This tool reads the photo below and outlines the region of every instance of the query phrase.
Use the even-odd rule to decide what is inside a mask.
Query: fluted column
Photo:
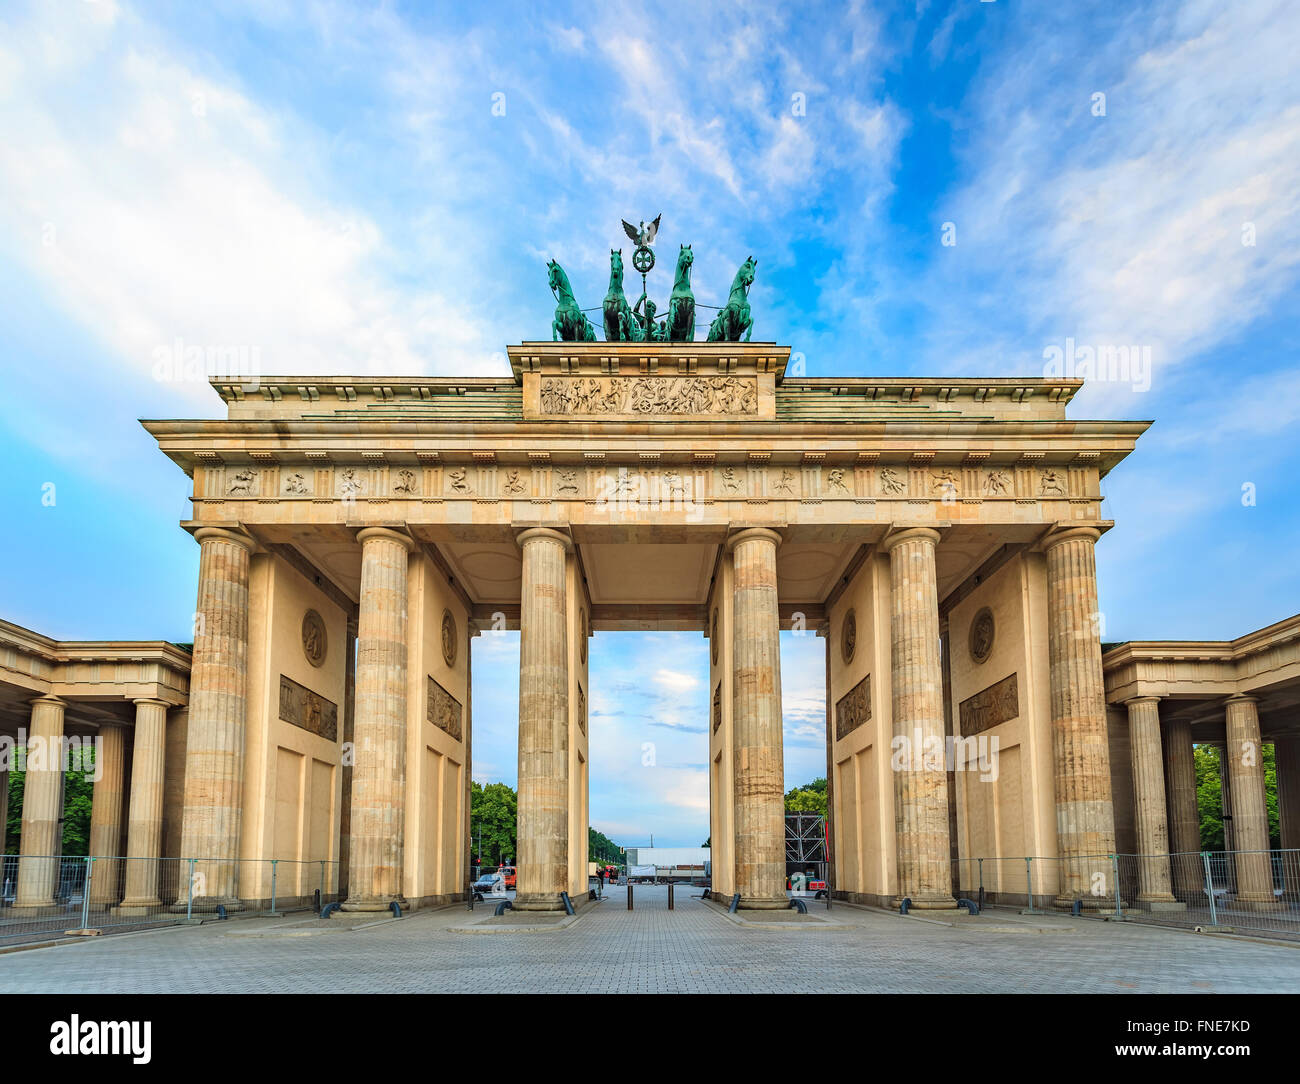
[[[1175,855],[1172,872],[1173,889],[1180,898],[1188,900],[1191,895],[1202,891],[1204,886],[1203,868],[1199,855],[1201,845],[1193,744],[1189,723],[1185,720],[1170,720],[1165,724],[1164,742],[1165,770],[1168,795],[1168,826],[1171,852]]]
[[[125,758],[125,734],[123,726],[105,725],[99,729],[96,763],[96,778],[93,789],[89,849],[89,854],[96,859],[93,864],[90,891],[91,906],[102,907],[117,903],[119,898],[121,864],[120,860]]]
[[[909,528],[890,535],[883,545],[890,558],[891,699],[895,756],[904,755],[895,773],[895,819],[899,898],[910,898],[912,906],[919,909],[948,909],[957,906],[952,891],[942,672],[935,557],[939,534],[931,528]]]
[[[1292,734],[1274,738],[1278,806],[1282,849],[1288,852],[1283,858],[1287,898],[1294,900],[1300,897],[1300,854],[1300,735]]]
[[[200,545],[200,566],[191,680],[181,857],[198,859],[192,888],[194,910],[239,909],[237,887],[240,846],[247,698],[249,614],[249,566],[254,543],[247,536],[218,528],[201,528],[194,533]],[[180,885],[177,908],[184,911],[187,900],[186,886]]]
[[[735,891],[741,894],[740,907],[750,909],[782,908],[789,905],[785,889],[784,784],[778,597],[776,554],[782,536],[767,528],[748,528],[727,539],[734,567],[733,606],[732,698],[734,779]]]
[[[21,825],[20,857],[15,908],[53,906],[61,855],[61,819],[63,792],[63,743],[65,703],[56,697],[46,696],[33,701],[27,744],[27,754]]]
[[[522,568],[519,715],[517,898],[512,906],[519,910],[560,910],[563,905],[559,894],[568,890],[568,660],[566,610],[567,594],[566,556],[573,546],[568,536],[545,527],[523,530],[517,538],[523,554]]]
[[[1101,533],[1092,527],[1066,528],[1051,536],[1046,544],[1048,591],[1049,658],[1057,828],[1061,873],[1058,906],[1070,906],[1075,899],[1082,899],[1085,906],[1109,907],[1114,901],[1110,856],[1116,848],[1100,641],[1094,547]]]
[[[340,815],[340,831],[337,893],[340,900],[346,899],[349,892],[350,850],[351,844],[351,808],[353,785],[353,758],[346,758],[342,768],[342,791]],[[357,618],[354,614],[348,618],[346,626],[346,644],[343,716],[343,738],[347,748],[355,749],[355,708],[357,625]]]
[[[0,856],[8,855],[7,827],[9,780],[9,769],[0,769]]]
[[[1127,701],[1134,795],[1137,844],[1139,855],[1139,892],[1136,900],[1154,910],[1167,909],[1165,905],[1177,905],[1171,889],[1168,833],[1158,697],[1139,697]]]
[[[127,858],[123,909],[147,909],[160,906],[159,881],[162,833],[167,704],[159,700],[141,699],[135,701],[136,716],[129,804]]]
[[[344,911],[378,911],[388,909],[392,902],[405,903],[401,891],[403,866],[406,766],[408,557],[415,545],[408,536],[385,528],[365,528],[357,534],[363,548],[358,627],[354,726],[355,740],[349,857],[349,892]]]
[[[1263,756],[1256,699],[1248,696],[1233,696],[1226,701],[1226,754],[1224,763],[1231,781],[1230,798],[1237,881],[1236,906],[1248,910],[1270,910],[1282,906],[1273,893],[1273,884]]]

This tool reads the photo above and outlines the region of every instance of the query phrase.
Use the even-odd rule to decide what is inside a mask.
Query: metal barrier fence
[[[61,938],[78,929],[118,932],[200,920],[216,916],[273,915],[315,910],[340,899],[337,860],[227,860],[220,862],[202,859],[107,856],[77,857],[4,855],[0,861],[0,946]]]
[[[1210,851],[1149,855],[1092,855],[1067,859],[1026,856],[961,859],[953,863],[955,894],[975,900],[981,906],[1017,907],[1029,913],[1062,911],[1078,901],[1080,913],[1154,924],[1227,931],[1236,930],[1300,939],[1300,850]]]

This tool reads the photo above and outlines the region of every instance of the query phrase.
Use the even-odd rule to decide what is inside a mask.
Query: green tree
[[[607,864],[618,865],[622,863],[623,857],[617,844],[602,833],[593,828],[589,827],[589,861]]]
[[[824,817],[827,813],[827,780],[819,777],[809,784],[794,788],[785,794],[785,813],[813,813]]]
[[[1196,745],[1193,752],[1201,846],[1204,850],[1222,850],[1225,845],[1221,780],[1222,776],[1221,753],[1219,746]],[[1262,761],[1264,770],[1270,846],[1280,847],[1280,825],[1277,802],[1277,785],[1274,747],[1270,743],[1262,746]]]
[[[64,816],[62,843],[62,855],[72,857],[79,857],[88,855],[93,789],[93,751],[88,757],[91,766],[84,771],[70,771],[65,773]],[[9,774],[9,799],[4,850],[10,853],[19,853],[22,811],[26,772],[14,769]]]
[[[515,790],[503,783],[490,783],[484,786],[472,781],[471,788],[471,853],[477,864],[501,864],[504,859],[517,860],[517,796]]]

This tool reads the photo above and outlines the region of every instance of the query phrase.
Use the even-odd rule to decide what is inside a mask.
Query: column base
[[[9,908],[14,911],[25,910],[36,910],[53,908],[57,906],[56,902],[52,897],[46,900],[18,900]]]
[[[156,911],[162,907],[162,902],[156,897],[151,898],[136,898],[123,900],[120,904],[106,908],[120,915],[139,915],[146,914]],[[227,912],[232,909],[227,905]]]
[[[909,910],[937,911],[944,910],[956,910],[958,905],[955,897],[947,896],[917,897],[909,897]],[[900,909],[903,897],[899,896],[894,898],[893,905],[894,909]]]
[[[1179,901],[1171,894],[1146,896],[1139,894],[1135,899],[1134,903],[1136,907],[1150,912],[1175,912],[1187,910],[1187,904]]]
[[[737,909],[744,910],[767,910],[790,909],[790,898],[784,895],[778,896],[742,896]]]
[[[1277,911],[1285,909],[1286,904],[1274,896],[1255,898],[1238,898],[1224,904],[1223,908],[1227,910],[1236,909],[1255,912]]]
[[[396,903],[404,913],[408,908],[406,898],[399,896],[387,896],[385,897],[361,897],[347,900],[340,905],[340,910],[344,912],[376,913],[390,911],[392,903]]]
[[[170,913],[186,914],[188,910],[194,913],[215,913],[220,905],[228,913],[238,912],[244,910],[244,903],[236,897],[195,897],[192,902],[187,904],[185,899],[179,900],[168,908]]]
[[[517,895],[512,902],[511,909],[517,911],[532,911],[539,912],[564,910],[564,904],[558,893],[542,893],[538,894]]]
[[[1077,899],[1080,903],[1083,911],[1094,913],[1115,913],[1115,897],[1094,897],[1090,896],[1078,897],[1058,896],[1053,900],[1053,907],[1059,910],[1071,911]],[[1120,902],[1121,908],[1124,904],[1122,898]]]

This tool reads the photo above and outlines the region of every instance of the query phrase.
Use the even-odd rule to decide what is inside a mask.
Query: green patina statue
[[[601,305],[606,342],[690,342],[695,338],[696,304],[691,285],[692,245],[681,245],[665,318],[656,319],[657,307],[647,296],[644,279],[656,262],[650,246],[658,231],[661,215],[652,222],[633,227],[624,220],[623,228],[638,246],[632,262],[643,278],[643,291],[635,306],[629,307],[624,291],[624,268],[622,249],[611,249],[609,287]],[[741,265],[732,281],[728,301],[709,325],[707,341],[749,342],[752,331],[752,315],[747,296],[755,278],[756,260],[751,256]],[[596,342],[596,331],[576,301],[566,272],[552,259],[548,263],[548,280],[557,302],[552,328],[554,341]]]
[[[739,268],[732,282],[727,303],[714,319],[709,327],[707,341],[743,341],[749,342],[752,329],[751,309],[746,297],[755,277],[756,261],[751,255]]]
[[[633,309],[633,342],[662,341],[663,322],[656,323],[655,316],[657,308],[654,302],[643,293]]]
[[[611,271],[609,287],[603,302],[604,327],[606,340],[612,342],[636,341],[636,321],[625,297],[623,287],[624,268],[621,251],[611,249]]]
[[[681,245],[677,263],[674,284],[669,300],[667,316],[664,323],[663,341],[681,342],[693,340],[695,327],[695,302],[690,283],[690,273],[693,262],[693,254],[690,245]]]
[[[581,310],[574,297],[568,277],[560,265],[553,260],[548,262],[548,280],[557,302],[552,328],[554,341],[577,341],[592,342],[597,340],[595,330]]]

